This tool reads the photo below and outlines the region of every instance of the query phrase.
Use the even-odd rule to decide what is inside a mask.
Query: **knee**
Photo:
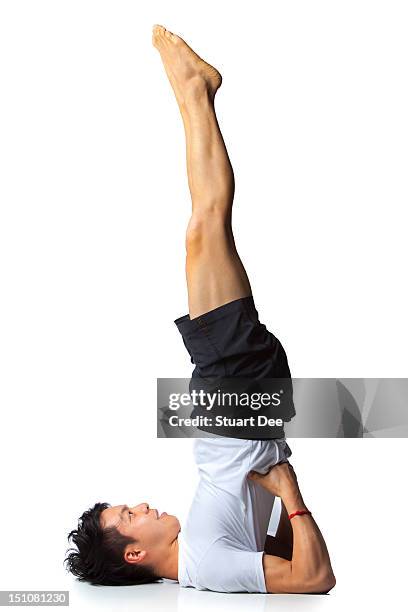
[[[201,221],[193,216],[192,216],[188,224],[186,232],[186,246],[187,250],[193,249],[197,249],[200,245],[202,241],[203,230]]]
[[[193,214],[188,224],[186,234],[186,248],[188,253],[192,255],[202,253],[205,249],[210,248],[214,241],[218,241],[228,234],[228,222],[224,214],[220,214],[216,209],[209,214],[204,215],[200,214]]]

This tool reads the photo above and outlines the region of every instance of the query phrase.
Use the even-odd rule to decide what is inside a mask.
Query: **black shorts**
[[[286,385],[285,421],[289,421],[295,414],[292,395],[291,374],[285,350],[277,337],[267,330],[266,326],[260,322],[252,295],[225,304],[193,319],[188,315],[179,318],[174,321],[179,330],[192,362],[195,366],[192,375],[192,383],[211,384],[222,379],[240,378],[254,382],[266,379],[285,379]],[[280,437],[283,432],[278,432],[272,437]],[[258,434],[255,439],[261,439]]]

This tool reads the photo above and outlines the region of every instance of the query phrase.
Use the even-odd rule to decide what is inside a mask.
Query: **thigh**
[[[187,233],[186,248],[187,246],[186,271],[189,306],[189,314],[192,319],[229,302],[251,295],[250,284],[245,269],[237,252],[231,228],[228,221],[220,216],[210,215],[206,218],[201,220],[191,219]]]

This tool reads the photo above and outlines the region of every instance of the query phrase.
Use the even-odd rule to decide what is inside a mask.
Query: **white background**
[[[70,589],[73,609],[132,609],[140,603],[153,609],[200,609],[210,605],[259,610],[343,610],[345,606],[380,605],[403,609],[406,566],[406,440],[290,440],[292,459],[304,496],[327,541],[338,584],[328,596],[225,595],[194,592],[172,584],[114,589],[77,584],[62,568],[67,532],[76,526],[77,517],[97,500],[132,504],[143,501],[185,519],[196,479],[189,440],[155,440],[155,377],[188,377],[192,366],[172,320],[188,312],[184,276],[184,233],[191,209],[185,169],[184,133],[178,109],[158,54],[151,44],[151,28],[156,22],[179,34],[222,73],[224,81],[216,99],[216,108],[236,177],[234,224],[237,245],[246,266],[261,319],[284,343],[294,377],[405,377],[407,344],[406,235],[407,181],[407,4],[398,1],[166,2],[3,0],[0,5],[1,260],[1,431],[1,589]]]

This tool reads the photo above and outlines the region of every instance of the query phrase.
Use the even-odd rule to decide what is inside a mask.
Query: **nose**
[[[144,502],[133,507],[132,510],[132,511],[137,512],[141,512],[147,514],[149,511],[150,507],[148,503]]]

